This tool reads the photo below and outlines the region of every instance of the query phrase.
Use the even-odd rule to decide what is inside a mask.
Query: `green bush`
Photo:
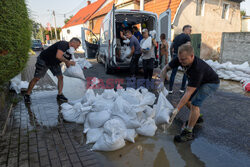
[[[28,52],[30,48],[31,42],[31,29],[32,31],[31,21],[29,18],[28,11],[24,0],[0,0],[0,84],[2,84],[7,81],[8,81],[22,71],[25,66],[28,59]]]

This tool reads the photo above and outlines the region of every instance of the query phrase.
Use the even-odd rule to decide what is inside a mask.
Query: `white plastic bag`
[[[111,111],[107,110],[102,110],[104,111],[96,112],[90,112],[87,116],[87,120],[85,121],[88,121],[89,125],[89,126],[91,129],[94,128],[98,128],[104,125],[105,122],[110,119],[110,117]]]
[[[78,78],[84,80],[86,80],[80,65],[76,63],[75,66],[71,66],[65,70],[64,74],[63,72],[64,75],[69,77]]]
[[[136,112],[132,109],[134,107],[131,105],[126,101],[123,98],[119,97],[118,97],[114,103],[113,109],[112,110],[112,114],[113,116],[117,116],[123,120],[126,125],[127,128],[130,129],[136,128],[140,127],[140,124],[137,118]]]
[[[80,65],[82,69],[86,69],[84,68],[88,69],[92,67],[92,64],[84,58],[80,58],[73,60],[75,61]]]
[[[141,48],[146,50],[150,50],[152,46],[152,39],[153,38],[149,37],[147,39],[142,41],[141,44]]]
[[[119,149],[125,146],[125,142],[124,139],[119,136],[115,135],[109,136],[108,134],[104,133],[97,141],[92,148],[93,150],[106,151],[114,151]]]
[[[135,129],[127,129],[127,134],[125,138],[125,140],[129,141],[133,143],[135,143],[135,138],[137,137],[137,133],[136,133]]]
[[[163,94],[162,91],[159,96],[158,101],[156,105],[154,105],[154,108],[156,112],[155,119],[156,124],[158,124],[169,123],[170,115],[170,114],[174,108],[171,104],[166,98]]]
[[[66,103],[65,103],[61,105],[62,109],[61,112],[63,116],[64,120],[68,121],[69,122],[74,122],[79,124],[83,124],[85,120],[85,115],[89,112],[92,107],[91,106],[85,107],[82,106],[81,103],[77,103],[73,106],[70,105]]]
[[[141,135],[146,136],[154,136],[157,129],[157,125],[156,127],[155,122],[152,118],[147,118],[146,120],[142,120],[141,123],[141,127],[136,129],[136,132]]]
[[[103,134],[103,128],[97,128],[93,129],[90,129],[87,133],[87,139],[86,144],[95,143]]]
[[[121,138],[125,138],[127,134],[127,130],[124,123],[121,119],[115,118],[108,120],[104,125],[104,132],[109,135],[111,136],[115,134],[116,136],[120,136]]]

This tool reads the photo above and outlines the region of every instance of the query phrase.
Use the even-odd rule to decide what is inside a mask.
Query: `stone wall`
[[[222,36],[221,51],[220,58],[221,62],[225,62],[230,61],[234,64],[240,64],[245,62],[246,60],[250,65],[250,32],[241,32],[237,33],[223,33]]]

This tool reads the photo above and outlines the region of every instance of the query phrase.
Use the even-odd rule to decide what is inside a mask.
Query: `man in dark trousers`
[[[24,96],[25,103],[31,103],[30,96],[32,90],[35,85],[40,79],[40,78],[44,77],[48,69],[58,78],[58,91],[57,100],[66,102],[67,98],[62,94],[63,84],[63,77],[60,64],[63,61],[66,65],[68,67],[72,65],[75,65],[75,62],[70,60],[72,57],[72,55],[79,46],[80,46],[81,42],[78,38],[72,38],[69,42],[65,41],[61,41],[57,42],[49,47],[45,50],[41,52],[39,56],[37,57],[37,61],[35,67],[36,67],[34,77],[30,82],[29,85],[27,92]]]
[[[185,73],[188,79],[188,83],[187,88],[185,93],[179,102],[177,106],[173,111],[169,122],[170,125],[177,114],[185,104],[189,108],[190,112],[188,123],[184,128],[180,135],[175,136],[175,141],[180,142],[184,142],[193,139],[193,135],[192,130],[200,116],[200,108],[204,100],[218,89],[220,81],[216,72],[205,62],[199,58],[194,55],[193,47],[189,44],[185,44],[180,46],[178,52],[178,57],[175,57],[169,64],[165,66],[161,73],[161,83],[158,89],[160,89],[164,86],[163,81],[165,80],[165,76],[167,71],[179,67],[179,66],[183,67]]]
[[[132,57],[130,64],[130,70],[132,77],[135,77],[138,73],[138,65],[139,59],[141,55],[141,49],[138,39],[133,35],[132,34],[131,30],[127,30],[126,33],[126,37],[130,40],[130,44],[129,45],[131,49],[131,52],[129,56],[128,54],[128,58]]]
[[[176,58],[178,54],[178,50],[179,46],[180,46],[186,43],[190,43],[191,41],[190,35],[192,30],[190,29],[193,28],[189,25],[185,25],[183,28],[183,33],[179,34],[181,35],[176,36],[172,43],[171,50],[173,53],[172,59]],[[171,78],[170,76],[169,93],[172,94],[173,92],[173,87],[176,74],[178,70],[178,68],[174,68],[173,70],[172,68]],[[184,93],[186,85],[186,75],[184,74],[183,76],[182,83],[180,91],[182,93]]]

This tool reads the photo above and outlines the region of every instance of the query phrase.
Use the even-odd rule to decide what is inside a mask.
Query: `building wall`
[[[240,32],[238,33],[223,33],[222,39],[222,43],[221,45],[222,49],[221,56],[221,61],[224,62],[230,61],[234,64],[240,64],[246,62],[244,61],[248,61],[249,64],[250,62],[250,46],[249,48],[250,40],[250,32]]]
[[[247,18],[243,18],[242,21],[242,32],[250,32],[250,17],[245,17]]]
[[[222,32],[240,32],[241,28],[240,9],[240,4],[238,3],[226,0],[205,0],[204,15],[202,16],[196,16],[196,0],[184,0],[180,7],[178,12],[173,22],[174,28],[174,33],[177,34],[181,33],[183,25],[189,24],[192,26],[193,34],[200,33],[202,40],[201,49],[201,53],[200,57],[206,59],[219,59],[221,42]],[[230,4],[229,11],[229,15],[228,19],[222,19],[222,11],[224,2]]]
[[[117,0],[116,3],[116,5],[114,5],[118,8],[116,9],[132,9],[139,10],[140,8],[140,7],[139,3],[133,0]]]
[[[62,29],[62,35],[61,39],[64,40],[68,41],[74,37],[76,37],[80,39],[81,41],[81,28],[83,27],[88,28],[89,24],[88,20],[85,24],[81,24],[66,28]],[[78,50],[81,51],[83,51],[81,45]],[[69,34],[67,31],[68,29],[70,32]]]

